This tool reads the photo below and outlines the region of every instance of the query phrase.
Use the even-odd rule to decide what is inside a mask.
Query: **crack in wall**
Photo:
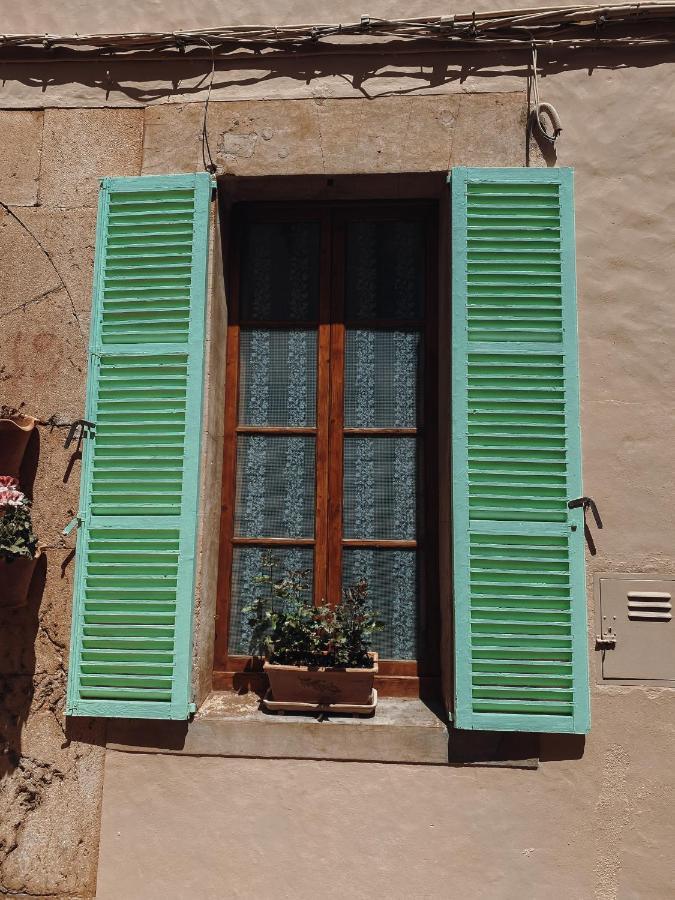
[[[315,111],[317,122],[317,126],[319,142],[319,148],[321,153],[323,174],[326,174],[326,165],[323,144],[323,138],[321,124],[320,104],[318,97],[315,101]]]
[[[30,228],[7,204],[0,200],[0,207],[4,209],[20,226],[33,240],[43,253],[59,279],[62,287],[65,291],[69,299],[72,311],[85,347],[87,347],[88,341],[77,312],[73,297],[60,271],[54,261],[50,252]]]
[[[63,290],[63,285],[58,285],[16,306],[11,308],[0,315],[0,320],[5,318],[18,311],[23,311],[29,306],[41,301],[54,294],[59,293]]]

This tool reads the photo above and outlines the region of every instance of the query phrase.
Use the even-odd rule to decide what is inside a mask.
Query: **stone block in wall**
[[[0,318],[3,318],[19,308],[59,289],[61,281],[49,260],[32,235],[21,224],[28,210],[19,207],[14,214],[0,208],[0,271],[3,275],[0,279]],[[4,352],[0,361],[0,367],[6,362]]]
[[[525,95],[520,92],[513,94],[467,94],[383,97],[371,99],[321,99],[219,102],[210,104],[208,126],[209,144],[220,174],[239,176],[271,176],[303,174],[355,174],[446,171],[451,164],[492,165],[522,165],[525,158]],[[147,110],[143,166],[145,173],[201,170],[201,104],[167,105]]]
[[[436,96],[414,97],[409,96],[379,98],[371,100],[316,100],[323,156],[326,173],[383,173],[445,171],[448,167],[452,135],[457,123],[459,96]]]
[[[70,298],[63,288],[57,289],[42,298],[5,314],[2,318],[4,337],[0,377],[2,384],[3,402],[18,407],[39,419],[45,420],[55,415],[59,418],[80,418],[83,414],[86,383],[88,336],[76,318]]]
[[[225,103],[210,108],[208,130],[211,151],[219,168],[223,173],[237,175],[279,175],[299,173],[324,173],[320,130],[316,102],[312,100],[296,101],[252,101]]]
[[[200,103],[189,104],[165,104],[147,107],[145,112],[143,147],[142,174],[147,175],[202,171],[203,165],[201,150],[201,138],[204,106]]]
[[[88,335],[91,309],[97,212],[95,208],[58,209],[46,207],[20,210],[21,218],[49,254],[60,277],[68,288],[82,330]]]
[[[450,162],[450,166],[520,166],[525,165],[527,109],[525,93],[478,93],[461,95],[456,127],[453,129]]]
[[[0,198],[2,202],[11,205],[31,206],[37,203],[44,112],[36,110],[0,110]]]
[[[143,109],[61,109],[45,110],[39,197],[41,204],[54,207],[77,207],[96,206],[100,179],[105,176],[131,176],[140,174],[141,168],[143,136]]]

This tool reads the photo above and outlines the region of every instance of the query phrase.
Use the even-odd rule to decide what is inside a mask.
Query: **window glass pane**
[[[344,539],[383,539],[416,540],[418,465],[418,439],[414,437],[344,437],[344,502],[343,509]]]
[[[381,550],[345,548],[343,552],[343,586],[351,585],[363,577],[368,581],[368,598],[376,617],[384,623],[384,629],[375,633],[372,646],[384,659],[417,659],[418,627],[418,553],[414,550]]]
[[[316,423],[317,340],[315,331],[297,330],[242,329],[240,333],[240,385],[239,420],[241,424],[284,426],[312,426]]]
[[[305,599],[312,601],[313,595],[313,550],[308,548],[235,547],[233,551],[233,561],[229,645],[229,653],[249,654],[250,628],[247,620],[250,614],[242,611],[267,589],[255,584],[254,579],[263,571],[263,558],[271,553],[278,564],[274,574],[282,578],[286,571],[299,570],[309,570],[307,578],[308,588]]]
[[[320,223],[311,221],[305,222],[252,223],[244,226],[240,288],[240,311],[242,319],[284,321],[315,320],[318,316],[320,257]]]
[[[238,439],[236,504],[235,509],[235,535],[250,537],[314,537],[314,523],[315,442],[313,437],[293,437],[250,435],[241,435]]]
[[[347,227],[346,313],[347,319],[389,318],[414,319],[423,317],[425,286],[425,247],[424,224],[416,221],[352,221]]]
[[[420,333],[412,331],[380,331],[360,329],[347,331],[345,353],[345,427],[418,427],[419,387],[422,383],[422,343]]]

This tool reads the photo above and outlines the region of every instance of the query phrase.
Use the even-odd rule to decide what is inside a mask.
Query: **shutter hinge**
[[[195,714],[197,709],[196,704],[195,702],[190,702],[188,706],[188,712],[191,716]]]
[[[70,521],[63,530],[62,533],[63,536],[68,536],[74,529],[78,527],[82,524],[82,520],[80,515],[78,514],[70,520]]]
[[[92,436],[96,426],[94,422],[82,419],[77,419],[72,424],[68,432],[64,445],[64,449],[68,449],[74,439],[75,435],[79,428],[80,432],[78,439],[77,449],[79,450],[83,437],[88,436],[88,432],[92,432]]]

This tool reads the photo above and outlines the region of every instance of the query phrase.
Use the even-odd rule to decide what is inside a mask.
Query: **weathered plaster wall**
[[[128,855],[130,876],[146,863],[144,832],[125,829],[135,814],[158,849],[156,879],[166,898],[179,879],[214,867],[219,887],[184,881],[194,896],[222,896],[222,886],[254,897],[278,880],[285,853],[271,829],[276,820],[301,848],[285,896],[313,896],[317,859],[326,859],[324,876],[346,893],[344,855],[356,853],[362,895],[446,897],[449,882],[468,896],[479,873],[490,897],[556,896],[552,870],[567,890],[556,895],[603,900],[668,896],[673,782],[669,754],[675,729],[675,691],[593,686],[593,728],[580,761],[556,743],[538,773],[458,771],[327,763],[172,760],[137,756],[127,769],[123,753],[110,762],[105,825],[112,846]],[[0,361],[1,400],[57,424],[40,428],[39,447],[33,447],[35,520],[46,549],[46,574],[37,580],[28,609],[0,615],[0,730],[6,751],[0,764],[0,893],[93,897],[103,765],[104,726],[94,723],[64,724],[63,711],[74,543],[59,533],[78,506],[79,462],[63,446],[65,424],[83,412],[97,180],[100,176],[195,169],[200,160],[201,103],[135,109],[29,109],[0,111],[0,313],[4,333]],[[590,608],[592,573],[610,570],[675,573],[673,526],[674,369],[668,364],[675,334],[670,302],[675,276],[675,153],[666,80],[669,68],[657,57],[621,69],[560,64],[543,85],[564,119],[559,162],[576,168],[578,257],[585,488],[599,503],[605,527],[594,535],[599,553],[588,560]],[[491,76],[479,96],[445,92],[442,78],[434,96],[336,99],[330,96],[211,104],[209,140],[221,173],[233,176],[443,171],[455,164],[522,165],[525,161],[523,80],[505,82]],[[331,820],[370,822],[355,842],[351,828],[336,828],[335,847],[330,845]],[[400,816],[389,842],[377,826],[388,814]],[[483,845],[470,813],[475,808],[491,839]],[[172,791],[145,792],[144,780],[161,785],[166,778]],[[181,783],[187,798],[179,810],[172,793]],[[312,82],[312,73],[296,71],[293,83]],[[216,837],[210,844],[202,839],[205,820]],[[318,829],[319,809],[336,811]],[[415,867],[401,849],[416,846]],[[44,102],[33,80],[32,106]],[[191,793],[207,802],[204,818]],[[211,625],[199,619],[202,643]]]

